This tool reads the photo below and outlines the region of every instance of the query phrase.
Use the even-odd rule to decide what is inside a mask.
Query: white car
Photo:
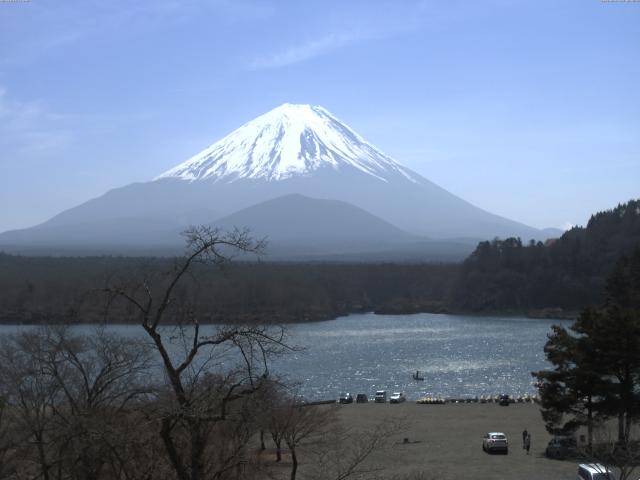
[[[614,474],[605,466],[601,464],[597,463],[595,464],[580,464],[578,468],[578,473],[577,480],[615,480]]]
[[[379,390],[377,391],[376,391],[374,399],[375,403],[386,403],[387,393],[385,390]]]
[[[391,403],[399,403],[403,402],[407,399],[406,398],[403,392],[396,392],[392,393],[389,399],[390,404]]]
[[[504,433],[500,432],[489,432],[484,435],[482,445],[483,451],[490,453],[497,451],[505,452],[503,453],[508,454],[508,442],[507,437]]]

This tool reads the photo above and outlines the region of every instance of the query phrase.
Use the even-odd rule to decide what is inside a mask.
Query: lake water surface
[[[531,372],[549,367],[542,351],[552,324],[570,325],[570,321],[533,319],[509,317],[444,315],[440,314],[390,315],[358,314],[321,322],[288,325],[289,342],[304,349],[273,360],[271,369],[273,373],[298,384],[298,392],[310,399],[324,399],[337,397],[342,391],[372,395],[376,390],[405,391],[409,399],[416,399],[426,394],[448,397],[460,397],[504,393],[514,394],[535,393]],[[108,329],[124,335],[145,337],[142,329],[136,325],[116,325]],[[0,326],[0,333],[10,333],[28,327]],[[413,381],[412,374],[418,369],[425,381]],[[89,334],[96,326],[83,326],[78,328]]]
[[[571,321],[502,317],[423,314],[393,316],[387,315],[363,314],[339,318],[335,320],[308,324],[291,325],[291,335],[297,344],[307,347],[305,351],[279,359],[275,362],[274,371],[285,373],[289,379],[301,382],[301,394],[313,398],[331,398],[343,391],[372,394],[378,389],[404,391],[411,400],[427,394],[448,397],[458,397],[505,393],[514,394],[535,393],[531,372],[549,367],[542,351],[552,324],[570,325]],[[411,376],[418,369],[425,381],[414,381]]]

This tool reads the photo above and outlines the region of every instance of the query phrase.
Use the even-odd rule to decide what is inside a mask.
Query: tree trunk
[[[624,443],[625,433],[625,417],[624,412],[619,412],[618,417],[618,442],[623,443]]]
[[[180,480],[190,480],[182,463],[171,434],[172,429],[170,420],[166,417],[162,419],[162,426],[160,434],[164,444],[172,466],[176,472],[177,478]]]
[[[202,436],[200,426],[197,422],[190,422],[191,438],[191,474],[190,476],[191,480],[201,480],[203,477],[204,469],[203,460],[203,456],[205,448],[205,441]]]
[[[49,466],[46,460],[46,455],[43,444],[43,438],[39,435],[37,435],[36,438],[38,453],[39,458],[41,466],[42,478],[45,480],[49,480]]]
[[[593,397],[589,396],[587,406],[587,434],[588,452],[591,453],[593,449],[593,409],[592,398]]]
[[[625,428],[624,445],[627,446],[630,439],[630,434],[632,423],[632,418],[630,413],[627,413],[625,417]]]
[[[292,468],[291,473],[290,480],[295,480],[297,472],[298,464],[295,447],[290,447],[291,456],[292,462]]]
[[[264,438],[264,430],[261,429],[260,432],[260,447],[261,451],[264,451],[266,448]]]
[[[624,419],[623,432],[622,438],[620,439],[622,445],[627,445],[629,440],[629,433],[631,426],[631,415],[635,406],[634,393],[633,395],[634,387],[634,383],[632,378],[630,366],[627,364],[625,367],[625,380],[622,384],[623,389],[622,394],[623,406],[622,410]]]
[[[272,432],[271,434],[272,438],[273,441],[276,446],[276,462],[280,462],[281,460],[281,446],[282,438],[278,435]]]

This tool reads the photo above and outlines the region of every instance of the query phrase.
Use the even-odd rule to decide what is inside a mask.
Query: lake
[[[553,324],[570,325],[571,321],[502,317],[445,315],[441,314],[389,315],[362,314],[343,317],[331,321],[291,325],[290,332],[296,343],[306,347],[305,351],[276,360],[273,370],[286,374],[288,379],[301,381],[300,393],[313,399],[337,397],[341,391],[372,394],[378,389],[405,391],[409,399],[416,399],[426,394],[448,397],[458,397],[505,393],[514,394],[535,393],[531,372],[549,367],[542,350]],[[414,381],[411,374],[420,371],[425,381]]]
[[[288,325],[289,342],[304,349],[273,360],[271,372],[297,384],[298,393],[310,399],[337,398],[340,392],[365,393],[371,396],[378,389],[406,392],[408,398],[414,400],[426,394],[455,398],[506,393],[515,395],[536,392],[530,372],[549,367],[544,356],[543,347],[553,324],[570,325],[571,321],[487,316],[467,316],[438,314],[380,315],[371,313],[351,315],[328,321]],[[137,325],[115,325],[108,328],[120,334],[144,337],[144,333]],[[27,327],[0,325],[0,333],[10,333]],[[414,381],[411,375],[418,369],[425,381]],[[94,327],[82,325],[79,329],[89,334]]]

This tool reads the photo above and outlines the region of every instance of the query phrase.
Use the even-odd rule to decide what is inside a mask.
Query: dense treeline
[[[555,241],[525,244],[519,239],[494,240],[480,243],[472,255],[461,264],[275,263],[271,262],[237,263],[218,269],[200,267],[197,275],[182,287],[184,298],[197,307],[202,318],[212,321],[300,321],[333,318],[343,314],[367,311],[406,313],[425,311],[484,312],[531,312],[538,309],[562,309],[576,312],[586,306],[600,303],[605,280],[618,258],[640,243],[640,201],[635,200],[592,216],[586,228],[574,228]],[[23,257],[0,254],[0,322],[36,322],[58,320],[96,321],[103,317],[107,300],[100,290],[113,278],[145,279],[157,277],[172,268],[175,260],[164,258],[98,257]],[[134,312],[129,307],[118,305],[111,309],[111,321],[134,321]]]
[[[182,295],[198,308],[201,318],[211,321],[272,321],[279,322],[326,319],[353,312],[373,311],[398,312],[441,311],[459,266],[453,265],[412,264],[323,264],[265,263],[234,263],[215,269],[196,266],[197,279],[187,279],[182,289]],[[110,279],[126,277],[136,279],[153,278],[172,268],[174,260],[114,257],[56,258],[0,255],[0,320],[6,322],[38,322],[48,320],[74,318],[78,321],[100,321],[107,304],[101,290]],[[114,305],[110,311],[110,319],[121,322],[135,321],[135,312],[122,305]]]
[[[601,303],[605,280],[620,257],[633,251],[634,247],[640,244],[640,200],[634,200],[608,211],[598,213],[592,216],[586,228],[573,228],[561,237],[546,244],[531,242],[525,246],[520,239],[495,240],[480,243],[474,252],[463,264],[452,290],[451,304],[465,311],[501,311],[505,310],[524,311],[553,307],[574,310]]]

